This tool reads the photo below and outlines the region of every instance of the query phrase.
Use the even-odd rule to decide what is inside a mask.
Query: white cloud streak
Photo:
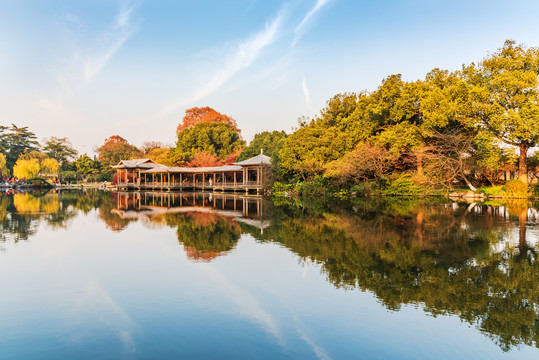
[[[101,71],[116,52],[121,48],[128,38],[132,35],[133,31],[130,26],[130,17],[135,7],[126,7],[121,9],[112,28],[101,35],[98,46],[88,55],[83,60],[83,77],[85,82],[89,82]]]
[[[313,111],[313,105],[312,103],[310,91],[307,85],[305,76],[304,78],[303,76],[302,89],[303,87],[303,92],[305,99],[306,104],[310,111]]]
[[[267,24],[264,29],[247,40],[239,44],[234,52],[228,58],[225,62],[224,66],[217,71],[214,75],[199,88],[192,97],[179,103],[168,106],[161,112],[161,116],[167,115],[171,112],[197,101],[208,96],[216,91],[235,75],[242,70],[248,68],[259,56],[264,49],[275,41],[279,34],[284,15],[284,8],[278,14],[274,20]]]
[[[316,4],[314,6],[305,16],[299,24],[295,29],[294,34],[294,39],[291,46],[294,47],[304,33],[305,28],[314,15],[325,5],[331,0],[317,0]]]

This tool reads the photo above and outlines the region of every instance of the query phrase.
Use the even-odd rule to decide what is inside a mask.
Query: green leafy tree
[[[516,166],[518,159],[513,147],[501,146],[500,141],[489,132],[485,131],[480,131],[476,136],[473,143],[476,162],[479,171],[488,181],[492,185],[499,183],[500,173],[506,171],[512,171],[516,170]]]
[[[283,177],[293,177],[297,174],[304,179],[310,176],[323,173],[326,164],[340,158],[353,149],[357,143],[370,137],[378,126],[375,122],[365,116],[364,110],[367,99],[365,94],[346,93],[337,95],[327,101],[327,106],[321,111],[320,115],[311,121],[299,120],[299,128],[279,144],[279,153],[275,156],[280,161],[276,164],[277,170]]]
[[[238,153],[246,143],[241,138],[239,132],[232,126],[226,123],[208,122],[203,122],[182,130],[178,134],[175,152],[185,160],[189,160],[197,152],[203,151],[210,154],[214,154],[224,160],[231,154]]]
[[[77,154],[77,150],[74,149],[70,141],[66,138],[49,137],[51,138],[47,139],[43,147],[43,152],[51,158],[56,159],[62,166],[69,161],[73,161]]]
[[[278,144],[282,139],[286,138],[287,134],[283,131],[265,131],[254,135],[253,139],[249,145],[243,149],[240,155],[237,159],[237,161],[242,161],[255,156],[259,155],[262,149],[264,154],[271,157]]]
[[[539,139],[539,48],[526,48],[522,45],[517,45],[513,40],[507,40],[503,47],[476,65],[472,65],[464,69],[464,78],[470,86],[470,109],[471,117],[481,122],[477,125],[485,127],[504,143],[517,147],[519,151],[519,179],[524,183],[528,184],[527,154],[529,149],[537,144]]]
[[[99,171],[99,167],[96,161],[95,161],[86,154],[83,154],[75,161],[75,165],[77,173],[82,176],[85,181],[88,181],[89,176],[97,174]]]
[[[2,132],[0,142],[2,148],[6,156],[7,167],[11,169],[21,154],[27,152],[36,150],[39,146],[36,135],[32,132],[28,130],[28,127],[18,127],[13,124],[10,128],[4,127],[1,128]]]

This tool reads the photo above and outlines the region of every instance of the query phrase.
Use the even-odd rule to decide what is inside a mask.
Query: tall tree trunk
[[[524,143],[519,146],[520,153],[519,156],[519,180],[525,184],[527,185],[528,184],[527,163],[527,154],[529,147],[528,143]]]

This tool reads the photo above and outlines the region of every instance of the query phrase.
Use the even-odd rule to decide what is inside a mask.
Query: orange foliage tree
[[[222,114],[210,107],[194,107],[186,110],[185,115],[182,121],[177,128],[177,135],[184,129],[190,128],[199,123],[210,122],[224,123],[232,126],[235,130],[239,132],[236,121],[232,118],[224,114]]]
[[[223,162],[217,154],[213,154],[205,151],[198,151],[193,154],[190,160],[186,165],[190,167],[210,167],[219,166],[223,165]]]
[[[120,136],[116,135],[110,137],[105,140],[103,145],[96,149],[96,151],[98,154],[99,161],[105,166],[115,165],[121,160],[131,159],[135,157],[140,156],[140,151],[133,145],[129,144],[127,140]]]

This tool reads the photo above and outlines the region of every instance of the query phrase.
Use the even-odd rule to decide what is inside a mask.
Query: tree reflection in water
[[[218,256],[229,253],[236,245],[241,235],[241,228],[232,218],[205,212],[190,211],[185,213],[171,213],[164,215],[168,225],[177,227],[177,232],[178,240],[183,244],[188,259],[195,261],[209,262]]]
[[[517,344],[538,345],[539,336],[538,267],[535,261],[537,238],[532,246],[526,239],[526,224],[529,214],[533,214],[533,225],[537,220],[537,211],[528,208],[526,203],[513,203],[505,207],[445,204],[433,205],[377,201],[356,202],[353,212],[342,211],[322,213],[315,216],[296,213],[283,219],[274,238],[302,257],[320,264],[329,281],[338,287],[357,288],[373,292],[388,309],[398,310],[402,304],[417,304],[433,315],[455,314],[465,321],[474,324],[506,351]],[[515,217],[518,218],[518,234],[515,239]]]
[[[163,197],[153,197],[150,208],[143,207],[142,198],[134,195],[123,212],[117,210],[126,204],[116,194],[96,191],[76,192],[0,195],[1,242],[17,242],[33,236],[41,220],[53,227],[68,227],[72,218],[95,209],[108,228],[120,232],[131,222],[140,220],[142,214],[151,220],[143,223],[175,228],[189,260],[206,262],[232,251],[237,245],[242,234],[249,234],[259,241],[280,243],[305,261],[318,263],[329,282],[338,288],[355,289],[372,292],[386,308],[397,311],[405,303],[420,307],[433,316],[452,314],[475,326],[505,350],[521,344],[539,346],[539,273],[536,261],[539,240],[537,234],[538,212],[532,205],[525,202],[486,205],[443,203],[429,203],[416,200],[388,199],[365,199],[331,205],[326,204],[294,204],[250,203],[243,199],[194,198],[192,202],[172,197],[173,203],[162,203]],[[137,216],[129,216],[132,210]]]

